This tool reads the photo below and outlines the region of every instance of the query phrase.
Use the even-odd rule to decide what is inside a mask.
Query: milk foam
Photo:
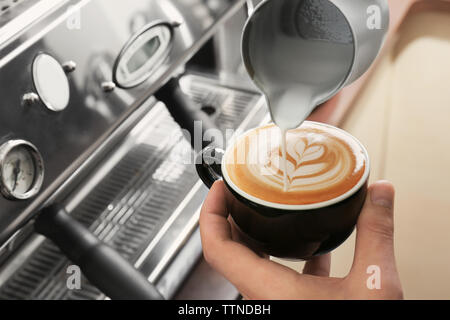
[[[274,124],[253,131],[240,139],[237,143],[233,153],[229,153],[226,160],[228,173],[235,184],[249,194],[272,202],[287,203],[284,199],[296,204],[313,203],[328,197],[331,199],[348,191],[356,185],[364,172],[366,161],[366,156],[361,146],[348,135],[336,129],[306,121],[301,127],[287,132],[286,147],[286,166],[284,165],[280,131]],[[296,199],[295,195],[304,196],[304,199]],[[287,178],[287,191],[284,185]],[[238,154],[244,151],[244,155]],[[238,158],[242,161],[234,161]]]

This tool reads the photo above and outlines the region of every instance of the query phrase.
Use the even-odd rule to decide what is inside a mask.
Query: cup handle
[[[209,189],[216,181],[221,180],[223,176],[221,168],[222,160],[224,156],[225,152],[221,149],[214,146],[208,146],[199,153],[196,158],[196,170],[200,178]]]

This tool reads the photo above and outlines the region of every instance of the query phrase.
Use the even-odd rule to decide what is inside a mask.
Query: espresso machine
[[[115,299],[139,298],[176,299],[185,285],[198,279],[197,271],[202,268],[202,253],[198,224],[200,207],[208,191],[197,177],[193,161],[197,148],[186,132],[194,136],[192,121],[202,121],[204,129],[229,130],[245,130],[268,120],[265,100],[248,79],[240,55],[240,36],[251,5],[242,0],[131,0],[127,1],[95,0],[0,0],[0,86],[2,93],[0,110],[0,299]],[[226,293],[209,293],[209,297],[227,299],[239,297],[231,287]],[[80,283],[72,282],[78,269],[82,274]]]

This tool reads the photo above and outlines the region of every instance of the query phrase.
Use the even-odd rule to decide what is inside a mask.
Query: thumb
[[[371,186],[368,191],[368,195],[357,224],[357,230],[355,256],[352,270],[360,274],[365,273],[370,266],[378,266],[386,272],[395,272],[394,238],[394,219],[393,214],[395,190],[392,184],[386,181],[379,181]]]

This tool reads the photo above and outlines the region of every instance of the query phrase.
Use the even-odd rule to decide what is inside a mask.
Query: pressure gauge
[[[0,146],[0,184],[2,194],[9,199],[16,200],[24,200],[29,199],[36,195],[40,190],[42,186],[44,177],[44,167],[42,158],[39,152],[35,146],[28,142],[23,140],[12,140]]]
[[[133,36],[124,46],[115,63],[113,73],[114,82],[118,87],[126,89],[132,88],[141,84],[150,78],[155,71],[163,64],[170,54],[173,45],[174,29],[178,24],[171,24],[167,22],[156,21],[147,25]]]

